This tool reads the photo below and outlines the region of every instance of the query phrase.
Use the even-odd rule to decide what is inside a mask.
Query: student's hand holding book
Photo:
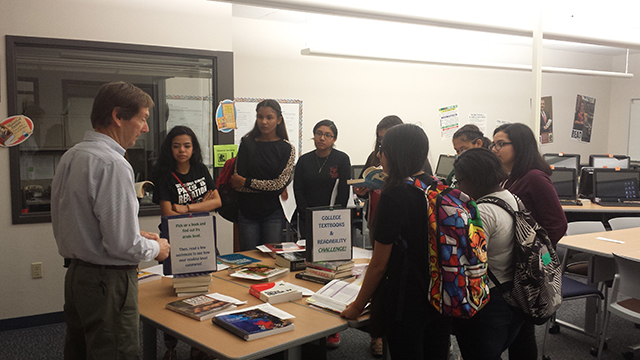
[[[364,307],[360,308],[356,305],[356,301],[355,301],[350,304],[349,304],[345,310],[340,313],[340,316],[347,319],[352,320],[354,320],[358,318],[362,313],[364,309]]]

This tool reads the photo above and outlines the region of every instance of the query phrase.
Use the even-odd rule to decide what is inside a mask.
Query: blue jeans
[[[285,218],[282,208],[278,208],[276,211],[261,219],[256,220],[247,218],[243,216],[242,212],[239,212],[238,220],[239,242],[240,251],[254,250],[257,245],[272,243],[282,243],[283,226]]]
[[[466,360],[499,360],[502,354],[511,344],[519,332],[524,320],[515,312],[511,308],[500,294],[495,293],[492,288],[490,300],[479,312],[470,319],[454,319],[453,327],[462,356]]]

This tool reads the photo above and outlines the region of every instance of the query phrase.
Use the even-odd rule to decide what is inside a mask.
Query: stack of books
[[[354,260],[345,260],[343,261],[306,262],[305,261],[306,268],[303,272],[296,274],[296,278],[324,284],[326,284],[335,279],[346,281],[354,280],[354,277],[351,272],[354,266]]]
[[[259,281],[272,281],[277,278],[282,277],[289,273],[290,270],[287,268],[278,268],[262,264],[255,264],[253,265],[247,265],[241,268],[231,268],[228,270],[230,277]]]
[[[166,308],[194,319],[202,321],[213,318],[217,314],[225,310],[231,310],[236,308],[236,306],[229,302],[216,299],[206,295],[197,295],[195,296],[171,302],[166,305]]]
[[[249,293],[262,301],[274,304],[290,301],[293,301],[302,299],[302,293],[297,286],[291,284],[283,281],[275,282],[252,285],[250,287]]]
[[[285,268],[289,268],[290,271],[298,271],[306,269],[305,258],[306,253],[303,251],[299,251],[297,252],[277,253],[275,259],[275,265]]]
[[[177,296],[191,296],[199,294],[208,293],[209,291],[209,285],[211,284],[212,280],[211,272],[195,272],[197,273],[177,274],[173,275],[173,286]]]

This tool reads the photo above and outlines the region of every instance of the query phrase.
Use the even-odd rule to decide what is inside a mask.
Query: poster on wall
[[[440,117],[440,121],[441,137],[445,139],[452,139],[453,135],[457,130],[459,126],[458,105],[452,105],[447,107],[441,108],[439,110]]]
[[[591,139],[596,98],[581,95],[577,95],[576,107],[572,131],[571,138],[583,142],[589,143]]]
[[[546,97],[542,97],[540,103],[540,143],[543,144],[553,143],[553,123],[552,116],[553,118],[552,103],[552,99],[551,95]]]
[[[471,124],[476,125],[483,134],[486,132],[487,122],[487,118],[486,114],[480,113],[473,113],[469,114],[469,120],[468,124]]]

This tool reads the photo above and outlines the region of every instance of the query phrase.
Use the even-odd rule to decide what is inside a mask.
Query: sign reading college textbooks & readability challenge
[[[315,262],[320,261],[349,260],[352,258],[351,217],[351,209],[334,209],[323,207],[325,208],[311,208],[307,209],[307,219],[310,219],[307,230],[308,237],[306,244],[306,253],[307,261]]]
[[[215,218],[208,213],[198,213],[196,214],[172,216],[162,218],[163,226],[166,222],[166,228],[171,247],[170,255],[171,269],[172,274],[179,274],[217,270],[216,253]]]

